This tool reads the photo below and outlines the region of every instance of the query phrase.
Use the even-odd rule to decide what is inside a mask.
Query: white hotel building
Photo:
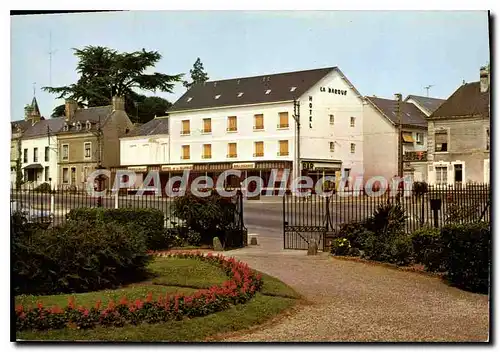
[[[325,175],[340,177],[341,173],[355,177],[363,174],[363,97],[336,66],[320,69],[207,82],[193,86],[168,110],[168,134],[162,129],[162,146],[155,146],[156,154],[153,161],[150,154],[135,152],[140,149],[150,150],[152,143],[159,143],[148,136],[136,135],[121,139],[121,168],[146,171],[159,170],[163,185],[173,174],[180,175],[184,169],[191,170],[192,177],[207,175],[215,178],[223,171],[231,169],[242,170],[241,180],[233,179],[228,182],[237,184],[245,178],[251,176],[260,176],[265,182],[264,187],[278,187],[280,178],[275,185],[268,185],[271,169],[278,169],[278,178],[284,169],[290,170],[291,176],[296,176],[298,172],[317,180]],[[300,147],[297,146],[297,133],[300,133]],[[298,114],[299,130],[293,114]],[[147,124],[156,124],[155,119]],[[137,143],[148,144],[141,147]]]

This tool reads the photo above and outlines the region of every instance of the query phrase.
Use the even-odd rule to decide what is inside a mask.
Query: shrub
[[[489,288],[489,280],[491,260],[491,229],[489,223],[482,222],[477,223],[458,225],[448,225],[443,228],[441,232],[443,244],[443,254],[446,260],[447,278],[450,282],[458,287],[476,292],[487,293]]]
[[[17,294],[21,293],[42,294],[69,292],[82,292],[114,287],[142,276],[150,259],[146,252],[145,239],[134,231],[130,226],[125,226],[114,223],[100,223],[84,221],[69,221],[64,224],[47,230],[37,230],[29,236],[16,236],[13,240],[13,268],[14,290]]]
[[[331,252],[335,255],[344,256],[348,254],[350,250],[351,246],[348,239],[344,238],[337,238],[333,240]]]
[[[71,210],[66,217],[70,220],[84,220],[94,222],[114,222],[125,225],[131,225],[136,231],[144,236],[146,240],[146,247],[153,250],[170,248],[173,244],[169,241],[169,237],[164,228],[164,215],[161,210],[153,208],[120,208],[116,209],[96,208],[77,208]]]
[[[225,238],[219,234],[224,234],[227,230],[231,230],[235,220],[235,216],[236,206],[230,198],[220,196],[217,192],[213,192],[209,197],[198,197],[189,193],[184,196],[175,198],[173,210],[173,215],[184,222],[188,229],[195,231],[201,235],[201,239],[200,243],[211,245],[214,237],[219,236]]]
[[[428,185],[426,182],[418,181],[413,183],[413,190],[414,194],[419,196],[424,194],[428,192]]]
[[[415,231],[412,235],[412,243],[415,257],[415,261],[424,265],[426,271],[445,271],[445,264],[443,254],[443,250],[440,229],[430,227],[426,227]]]
[[[45,182],[35,188],[36,193],[37,192],[44,193],[51,193],[53,192],[49,183]]]
[[[400,233],[404,230],[405,222],[407,218],[404,210],[400,204],[395,204],[390,203],[386,204],[380,204],[374,212],[372,216],[367,219],[365,225],[366,229],[375,233],[379,235],[384,234],[393,234]]]
[[[337,232],[339,236],[347,239],[353,248],[363,249],[364,240],[366,236],[366,232],[367,230],[365,226],[364,222],[351,222],[349,223],[345,223],[340,225],[338,232]]]

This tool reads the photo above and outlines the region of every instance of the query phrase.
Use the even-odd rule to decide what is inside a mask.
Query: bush
[[[425,227],[416,231],[412,235],[412,243],[415,257],[415,261],[424,265],[427,271],[445,271],[445,264],[443,254],[443,249],[440,230],[436,228]]]
[[[84,220],[94,222],[114,222],[125,225],[130,225],[134,227],[135,231],[145,236],[147,248],[152,250],[165,249],[171,248],[172,244],[169,240],[169,237],[164,228],[164,215],[161,210],[152,208],[121,208],[117,209],[95,208],[78,208],[70,210],[66,219],[79,221]]]
[[[74,292],[82,292],[115,287],[121,284],[135,280],[143,275],[150,258],[146,253],[147,249],[144,237],[133,230],[133,228],[115,223],[108,223],[81,221],[69,221],[62,225],[48,230],[37,230],[29,236],[14,236],[13,241],[13,267],[14,289],[16,293],[44,294]]]
[[[403,209],[400,204],[380,204],[374,212],[372,216],[367,219],[365,225],[366,229],[375,233],[379,235],[384,234],[394,234],[403,232],[405,226],[405,222],[407,218]]]
[[[367,230],[363,222],[351,222],[349,223],[345,223],[340,225],[338,232],[337,232],[339,236],[347,239],[353,248],[363,249],[364,243],[364,239],[366,238],[366,234]]]
[[[211,245],[214,237],[220,237],[221,240],[227,236],[222,236],[227,230],[232,230],[235,222],[235,216],[236,206],[229,197],[221,197],[218,193],[214,192],[208,197],[198,197],[189,193],[184,196],[175,198],[173,210],[173,215],[184,222],[189,230],[193,230],[201,235],[200,244]]]
[[[350,251],[351,247],[349,240],[345,238],[337,238],[333,240],[332,244],[332,248],[331,250],[332,254],[342,256],[348,255],[349,251]]]
[[[491,229],[489,223],[481,222],[477,223],[456,225],[448,225],[443,228],[441,233],[443,244],[443,255],[445,256],[447,273],[446,277],[452,284],[464,289],[488,294],[491,259]]]
[[[36,193],[37,192],[44,193],[53,193],[53,192],[49,183],[44,182],[35,188]]]
[[[426,182],[418,181],[413,183],[413,191],[415,195],[422,195],[428,192],[428,185]]]

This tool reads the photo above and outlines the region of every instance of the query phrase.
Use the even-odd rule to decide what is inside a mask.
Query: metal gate
[[[325,250],[326,245],[325,240],[326,233],[333,228],[332,227],[329,210],[329,198],[316,196],[300,197],[290,194],[283,195],[283,222],[284,244],[284,249],[307,249],[313,240],[318,244],[318,250]]]

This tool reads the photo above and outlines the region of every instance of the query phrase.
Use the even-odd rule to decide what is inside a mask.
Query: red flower
[[[20,312],[22,313],[18,316],[22,319],[24,319],[26,315],[25,312]]]
[[[109,301],[107,309],[110,311],[114,309],[115,308],[115,304],[113,300]]]
[[[95,307],[98,311],[100,308],[102,303],[101,300],[98,300],[95,305]]]
[[[138,299],[135,301],[135,305],[137,309],[141,309],[143,306],[143,302],[139,299]]]
[[[24,307],[23,306],[22,304],[18,305],[17,305],[15,309],[17,313],[23,312]]]
[[[89,310],[88,309],[84,309],[83,312],[83,314],[86,318],[89,314]]]
[[[75,300],[73,296],[71,296],[70,298],[69,296],[68,302],[68,306],[70,309],[74,309],[75,305]]]
[[[119,302],[120,305],[127,305],[128,302],[126,297],[125,296],[121,298]]]
[[[150,291],[147,295],[146,302],[150,303],[152,300],[152,294]]]
[[[39,308],[41,310],[43,307],[42,303],[39,301],[37,303],[38,310]]]

